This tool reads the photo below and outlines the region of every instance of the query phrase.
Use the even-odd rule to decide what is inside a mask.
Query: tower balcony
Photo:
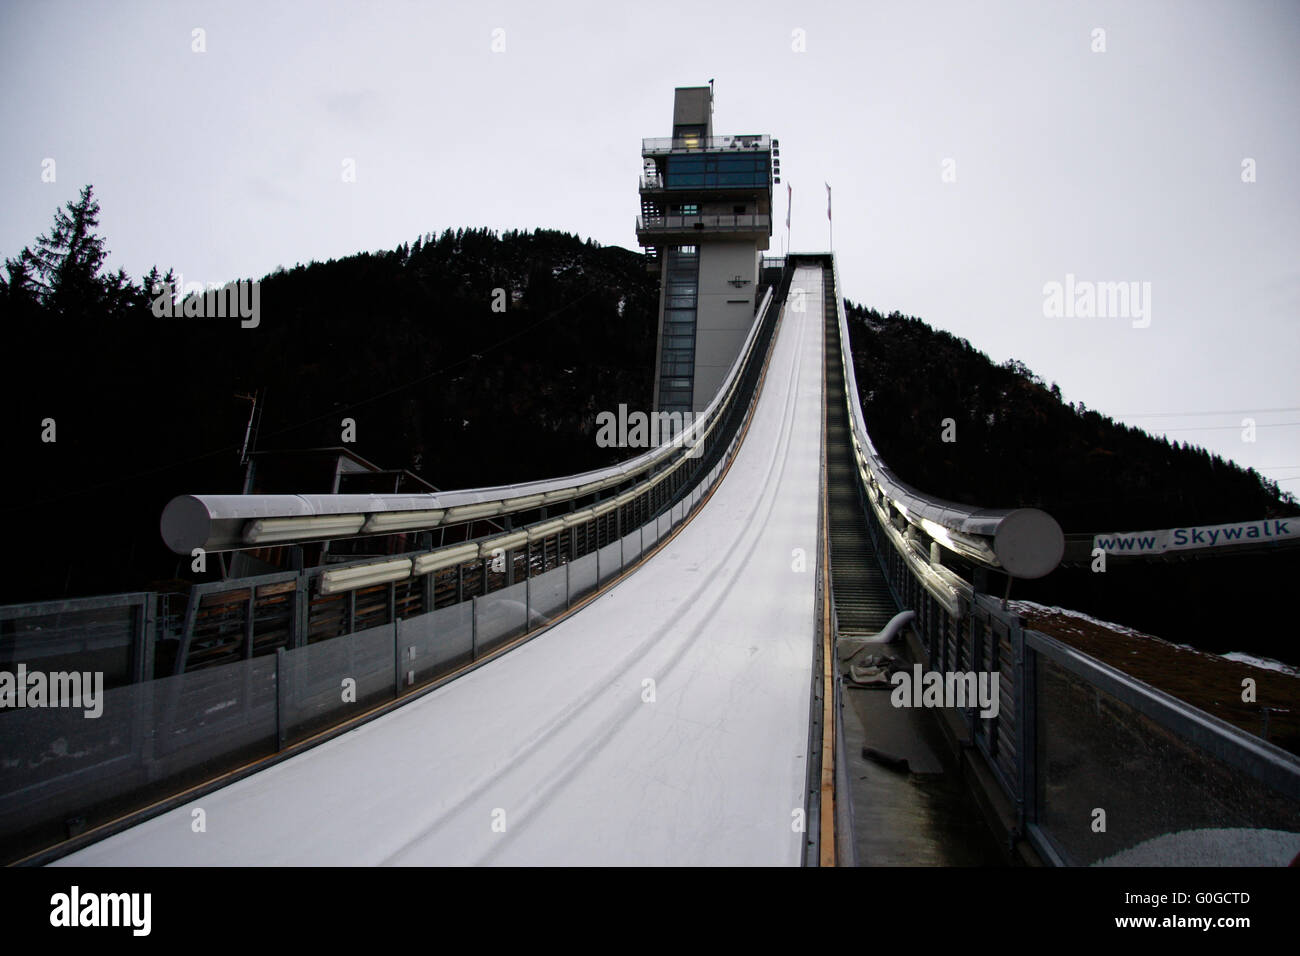
[[[705,214],[688,216],[678,215],[638,216],[636,222],[637,241],[642,245],[688,244],[704,235],[724,234],[738,238],[755,238],[763,241],[762,247],[766,249],[766,240],[771,234],[771,216],[767,214]]]

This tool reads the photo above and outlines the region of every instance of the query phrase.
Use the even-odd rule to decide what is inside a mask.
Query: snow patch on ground
[[[1029,613],[1052,614],[1073,617],[1116,632],[1134,636],[1147,637],[1153,640],[1162,640],[1155,637],[1125,626],[1095,618],[1082,612],[1056,606],[1048,606],[1029,601],[1021,601],[1013,600],[1007,602],[1008,608],[1019,613]]]
[[[1261,657],[1244,652],[1230,652],[1219,656],[1226,659],[1265,669],[1273,670],[1292,676],[1300,677],[1300,668],[1269,658]]]
[[[1144,638],[1166,644],[1175,648],[1209,657],[1214,657],[1282,673],[1291,676],[1300,677],[1300,668],[1277,660],[1243,652],[1231,652],[1220,654],[1204,651],[1187,644],[1177,644],[1116,623],[1098,619],[1081,612],[1055,606],[1048,606],[1029,601],[1007,601],[1007,607],[1016,613],[1025,614],[1031,613],[1060,615],[1081,620],[1117,633]]]

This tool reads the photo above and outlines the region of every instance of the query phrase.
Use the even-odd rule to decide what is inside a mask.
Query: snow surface
[[[766,383],[747,438],[712,500],[682,532],[629,578],[550,631],[416,701],[324,744],[63,858],[60,865],[799,864],[805,836],[793,826],[804,804],[814,634],[822,363],[821,309],[784,315]],[[822,302],[820,269],[802,268],[793,281],[814,305]],[[205,813],[206,832],[192,832],[193,810]],[[793,571],[795,548],[806,554],[806,571]],[[655,681],[655,702],[643,701],[647,679]]]

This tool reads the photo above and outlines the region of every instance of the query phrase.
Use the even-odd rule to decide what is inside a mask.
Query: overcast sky
[[[834,187],[834,238],[847,297],[870,306],[912,314],[964,338],[999,362],[1014,356],[1091,408],[1210,448],[1300,489],[1300,313],[1300,2],[930,3],[613,2],[75,3],[4,1],[0,7],[0,130],[0,255],[12,256],[50,226],[54,209],[93,183],[111,259],[138,279],[154,263],[202,282],[261,276],[277,267],[389,247],[447,227],[556,228],[633,249],[641,137],[670,134],[673,87],[716,81],[715,133],[770,133],[780,139],[783,172],[772,251],[784,248],[785,181],[793,185],[792,248],[827,248],[826,180]],[[1150,283],[1149,315],[1046,317],[1044,287],[1089,282]],[[1242,418],[1257,421],[1256,442],[1242,441]],[[43,161],[53,158],[56,182],[42,182]],[[356,182],[344,182],[344,160],[354,161]]]

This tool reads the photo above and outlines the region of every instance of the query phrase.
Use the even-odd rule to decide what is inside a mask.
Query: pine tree
[[[0,279],[0,305],[8,322],[32,317],[40,312],[39,288],[35,276],[36,266],[34,258],[29,248],[24,248],[17,258],[4,260],[7,277]]]
[[[129,318],[138,305],[141,292],[121,267],[114,272],[106,276],[103,281],[103,304],[105,317],[120,319]]]
[[[37,238],[37,248],[33,254],[34,278],[40,300],[51,314],[64,318],[85,317],[95,315],[105,299],[105,287],[98,273],[107,254],[103,239],[92,231],[99,225],[99,204],[93,199],[93,186],[87,185],[82,190],[78,200],[68,203],[66,211],[56,209],[54,226],[50,233]]]

